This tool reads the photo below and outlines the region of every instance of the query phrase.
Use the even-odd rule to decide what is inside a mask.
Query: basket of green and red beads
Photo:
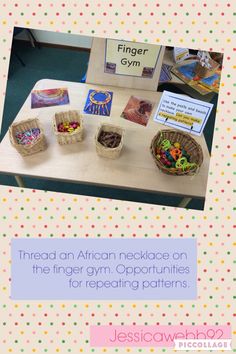
[[[57,140],[60,145],[70,144],[82,141],[83,139],[83,121],[82,116],[78,110],[71,110],[69,111],[68,111],[56,113],[53,119],[53,127]]]
[[[162,172],[170,175],[177,176],[195,175],[198,171],[203,161],[203,154],[201,146],[190,135],[183,132],[167,129],[169,130],[161,130],[153,139],[150,147],[151,153],[157,166]]]

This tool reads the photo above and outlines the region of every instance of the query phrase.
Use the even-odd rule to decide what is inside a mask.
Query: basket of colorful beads
[[[62,145],[66,144],[70,144],[82,141],[83,137],[83,121],[82,116],[78,110],[72,110],[68,111],[62,112],[54,114],[53,122],[53,126],[54,132],[57,138],[58,143]]]
[[[195,175],[199,169],[203,161],[203,154],[201,146],[188,134],[179,131],[173,130],[162,130],[152,139],[150,150],[156,164],[159,169],[164,173],[171,175],[178,176]]]
[[[9,135],[10,141],[12,145],[22,156],[26,156],[31,155],[44,150],[47,148],[46,140],[41,124],[37,118],[34,118],[25,120],[13,123],[9,128]]]

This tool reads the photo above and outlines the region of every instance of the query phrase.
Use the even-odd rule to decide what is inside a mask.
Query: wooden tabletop
[[[161,97],[161,93],[155,92],[86,84],[45,79],[37,82],[33,89],[68,88],[70,100],[69,105],[51,107],[35,109],[31,109],[31,95],[29,95],[15,120],[16,121],[34,117],[38,117],[43,125],[48,144],[47,150],[24,158],[11,146],[7,133],[0,145],[0,173],[65,181],[99,185],[136,190],[154,192],[185,197],[205,198],[209,165],[209,154],[204,136],[194,138],[202,145],[204,161],[198,174],[193,177],[177,177],[165,175],[158,170],[152,157],[149,149],[152,138],[159,130],[167,128],[153,121],[154,112]],[[113,92],[113,99],[111,113],[111,117],[106,117],[84,114],[84,123],[85,135],[83,141],[75,144],[60,146],[57,141],[52,128],[52,118],[55,113],[72,109],[79,109],[82,113],[89,89],[109,90]],[[99,157],[96,152],[95,145],[95,135],[101,122],[109,122],[121,126],[125,129],[124,146],[119,158],[115,160]],[[131,95],[148,99],[155,103],[155,106],[147,127],[142,126],[124,119],[120,116]]]

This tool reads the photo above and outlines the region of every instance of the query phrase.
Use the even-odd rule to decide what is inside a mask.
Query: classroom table
[[[170,81],[162,83],[159,83],[159,89],[161,89],[161,86],[165,84],[169,84],[174,86],[181,90],[183,93],[188,95],[194,98],[194,99],[198,99],[207,102],[212,102],[213,98],[218,94],[214,92],[210,92],[204,95],[201,94],[189,85],[187,84],[179,78],[173,73],[171,72],[172,77]],[[171,66],[175,66],[176,64],[174,61],[173,54],[173,50],[167,49],[166,47],[164,55],[163,62],[163,63]],[[188,59],[189,62],[191,62],[191,59]]]
[[[46,79],[37,82],[33,89],[68,88],[70,104],[43,108],[31,109],[31,92],[14,120],[18,121],[29,118],[38,117],[43,126],[48,145],[47,150],[25,157],[21,156],[10,143],[7,133],[0,144],[0,173],[14,175],[19,186],[24,187],[23,177],[39,178],[70,182],[115,188],[127,189],[161,194],[171,196],[180,196],[182,200],[179,206],[186,207],[192,197],[204,200],[206,191],[210,157],[204,136],[194,137],[202,147],[204,157],[204,161],[197,175],[193,176],[183,176],[179,177],[166,175],[159,171],[150,152],[151,140],[159,130],[168,128],[153,121],[153,117],[162,93],[156,92],[71,82]],[[52,120],[55,113],[72,109],[83,110],[89,89],[109,90],[113,92],[113,99],[110,117],[84,114],[84,141],[69,145],[59,145],[52,129]],[[99,126],[103,122],[111,123],[123,127],[125,131],[124,144],[120,157],[114,160],[97,156],[95,145],[95,135]],[[137,96],[151,100],[155,105],[147,126],[145,127],[122,118],[121,114],[131,95]]]

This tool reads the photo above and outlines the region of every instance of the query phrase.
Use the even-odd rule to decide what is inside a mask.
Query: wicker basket
[[[109,124],[105,124],[104,122],[99,128],[95,137],[96,150],[98,155],[107,158],[115,159],[118,158],[121,152],[123,145],[124,129],[118,126],[116,126]],[[99,136],[102,131],[108,132],[112,132],[117,133],[121,135],[121,139],[120,143],[117,147],[113,148],[108,148],[101,144],[98,140]]]
[[[214,75],[215,71],[219,68],[219,63],[215,62],[216,61],[211,60],[212,69],[207,69],[209,68],[203,67],[200,63],[200,61],[197,62],[194,70],[195,74],[200,78],[206,78],[211,76]]]
[[[47,148],[46,139],[41,125],[38,119],[37,118],[33,118],[31,119],[23,120],[12,124],[9,128],[9,135],[10,141],[12,145],[22,156],[26,156],[34,154],[44,150]],[[39,136],[35,139],[34,139],[32,143],[28,145],[22,145],[18,143],[16,138],[16,134],[24,132],[34,128],[39,128],[40,132]]]
[[[60,145],[71,144],[82,141],[83,139],[83,120],[82,116],[79,111],[75,110],[69,110],[71,111],[67,111],[58,113],[57,112],[53,118],[53,126],[54,132],[57,138],[57,140]],[[70,133],[68,132],[59,132],[58,129],[58,124],[62,123],[65,122],[78,122],[80,126],[79,129],[75,131]]]
[[[203,161],[203,154],[201,146],[188,134],[174,130],[161,130],[153,139],[150,147],[151,153],[157,166],[163,173],[175,176],[195,175],[201,165]],[[168,139],[172,143],[179,142],[182,147],[187,151],[190,156],[190,163],[196,163],[196,167],[188,170],[184,170],[176,168],[169,168],[164,165],[156,156],[156,149],[164,139]]]

